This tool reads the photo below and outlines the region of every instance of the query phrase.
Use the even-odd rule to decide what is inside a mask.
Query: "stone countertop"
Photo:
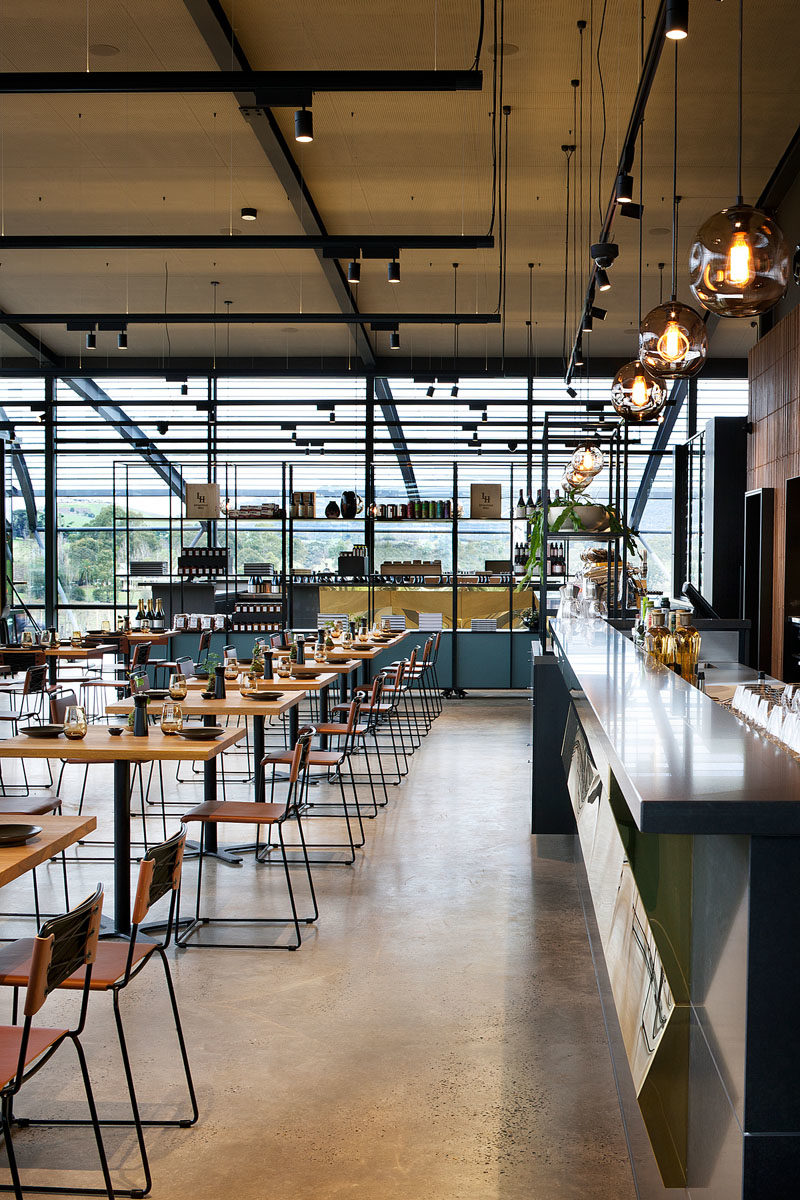
[[[644,832],[699,834],[756,834],[772,836],[800,836],[800,762],[668,669],[647,667],[646,657],[630,640],[603,621],[584,623],[555,621],[552,627],[554,650],[577,707],[590,744],[598,758],[607,760],[638,828]]]

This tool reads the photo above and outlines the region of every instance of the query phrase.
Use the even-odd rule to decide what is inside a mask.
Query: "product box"
[[[212,520],[220,517],[220,486],[216,483],[204,483],[198,484],[186,482],[185,489],[186,519]]]
[[[492,519],[501,517],[501,484],[472,484],[470,494],[470,518]]]

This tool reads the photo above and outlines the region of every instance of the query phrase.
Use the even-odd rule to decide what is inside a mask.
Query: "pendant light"
[[[638,358],[620,367],[613,380],[611,390],[611,400],[616,413],[629,423],[642,423],[657,418],[667,400],[667,391],[662,381],[651,373]],[[638,264],[637,326],[641,326],[642,311],[643,230],[641,221],[639,227]],[[643,194],[644,155],[643,130],[640,125],[639,180],[640,202]],[[643,61],[643,46],[640,42],[640,53]]]
[[[737,203],[712,215],[698,231],[690,255],[690,284],[695,297],[709,311],[721,317],[753,317],[768,311],[782,298],[788,285],[790,266],[789,246],[777,222],[763,211],[743,203],[742,190],[742,92],[743,0],[739,0],[738,109]]]
[[[598,442],[580,444],[574,452],[567,469],[586,477],[593,477],[601,472],[605,464],[605,456]]]
[[[310,109],[304,107],[300,110],[297,110],[294,115],[295,131],[295,141],[303,143],[309,143],[313,141],[313,115]]]
[[[673,116],[673,206],[672,229],[672,288],[669,302],[661,303],[649,312],[640,324],[639,335],[639,359],[652,373],[661,378],[690,378],[697,374],[704,364],[707,355],[708,341],[705,323],[697,311],[678,301],[676,296],[678,207],[680,198],[677,194],[677,118],[678,74],[677,69],[678,49],[676,40],[675,47]]]

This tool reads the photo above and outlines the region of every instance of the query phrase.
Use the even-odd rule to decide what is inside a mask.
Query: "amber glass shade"
[[[688,378],[697,374],[705,362],[708,346],[706,327],[700,314],[690,307],[677,301],[671,301],[659,305],[648,313],[642,321],[639,334],[639,359],[651,373],[661,378]]]
[[[690,255],[690,282],[693,293],[703,307],[721,317],[752,317],[768,311],[783,297],[788,284],[790,269],[790,253],[788,243],[776,222],[762,211],[743,204],[719,211],[709,218],[698,231]]]
[[[561,482],[566,491],[580,492],[586,489],[591,482],[593,475],[585,475],[576,471],[569,465],[565,471]]]
[[[600,446],[595,444],[587,443],[578,447],[573,454],[567,469],[568,474],[571,471],[581,476],[594,477],[602,470],[605,463],[605,457]]]
[[[617,373],[612,383],[611,394],[612,403],[615,411],[627,421],[637,423],[655,419],[661,411],[666,401],[667,391],[662,381],[648,371],[638,359],[624,365]]]

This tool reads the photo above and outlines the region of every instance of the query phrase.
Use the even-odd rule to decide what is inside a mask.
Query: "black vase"
[[[357,516],[360,499],[354,491],[343,491],[341,498],[341,515],[343,519],[351,520]]]
[[[330,519],[340,518],[340,509],[338,504],[332,500],[327,505],[325,509],[325,516]]]
[[[149,698],[147,694],[137,694],[133,696],[134,704],[133,735],[139,737],[145,737],[149,735],[148,719],[147,707]]]

